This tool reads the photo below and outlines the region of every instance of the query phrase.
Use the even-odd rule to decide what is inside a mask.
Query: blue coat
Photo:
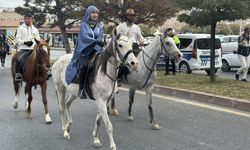
[[[79,61],[80,55],[87,56],[93,51],[99,52],[99,53],[103,51],[103,48],[95,43],[97,43],[97,41],[101,42],[103,37],[103,26],[99,23],[98,22],[94,29],[91,29],[91,27],[89,25],[90,16],[93,11],[98,9],[94,6],[89,6],[86,11],[83,21],[80,26],[80,31],[78,34],[76,45],[73,56],[70,63],[67,67],[66,72],[66,80],[67,84],[70,84],[74,78],[79,68]],[[91,45],[91,49],[90,47]]]

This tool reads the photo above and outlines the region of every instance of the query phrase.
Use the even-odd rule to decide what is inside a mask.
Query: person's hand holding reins
[[[24,45],[28,45],[26,46],[31,47],[33,45],[33,41],[28,41],[24,42]]]

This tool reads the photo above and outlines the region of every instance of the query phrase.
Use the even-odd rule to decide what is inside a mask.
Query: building
[[[23,16],[14,12],[15,11],[8,11],[2,10],[4,11],[0,12],[0,33],[5,35],[6,36],[8,40],[10,45],[13,45],[15,35],[17,27],[24,22],[23,20]],[[62,38],[60,29],[57,27],[53,28],[49,28],[49,27],[44,26],[40,28],[38,28],[40,35],[43,39],[47,39],[48,37],[49,36],[51,40],[50,43],[51,46],[63,47],[63,40]],[[79,27],[78,26],[74,26],[74,27],[67,29],[67,33],[69,41],[71,45],[73,44],[74,46],[76,39],[77,35],[79,31]]]
[[[12,45],[13,43],[15,33],[17,28],[23,20],[23,17],[20,15],[16,13],[9,11],[4,11],[0,12],[0,32],[1,34],[5,34],[6,38],[7,36],[8,42],[8,43]]]

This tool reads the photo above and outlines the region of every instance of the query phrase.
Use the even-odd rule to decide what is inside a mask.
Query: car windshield
[[[201,49],[211,49],[211,48],[210,44],[211,46],[210,39],[211,38],[205,38],[203,39],[197,39],[195,40],[195,44],[194,44],[196,48]],[[221,48],[221,44],[219,39],[215,39],[215,49],[217,49]]]

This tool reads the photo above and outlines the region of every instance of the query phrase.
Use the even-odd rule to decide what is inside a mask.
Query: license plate
[[[210,57],[201,57],[201,66],[205,66],[209,63],[207,62],[210,62]],[[215,59],[215,65],[219,65],[219,59],[217,56]]]

